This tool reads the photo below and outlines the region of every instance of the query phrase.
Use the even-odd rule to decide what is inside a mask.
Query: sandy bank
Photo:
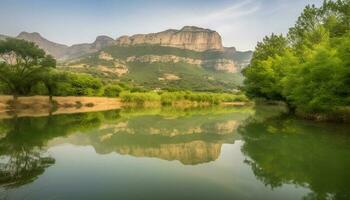
[[[49,115],[51,109],[53,115],[57,114],[72,113],[88,112],[108,110],[115,109],[120,109],[121,105],[120,99],[116,98],[96,97],[77,97],[73,96],[67,97],[54,97],[53,100],[57,103],[55,109],[53,109],[49,102],[49,98],[46,96],[40,96],[22,97],[18,98],[18,102],[15,111],[8,103],[13,99],[12,96],[0,96],[0,118],[7,118],[11,117],[15,114],[20,117],[27,116],[45,116]]]

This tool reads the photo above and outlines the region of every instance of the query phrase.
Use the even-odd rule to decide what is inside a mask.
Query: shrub
[[[160,95],[154,92],[146,92],[148,93],[136,92],[132,93],[128,92],[122,92],[120,95],[122,101],[128,103],[144,104],[145,102],[149,102],[160,101]]]
[[[118,85],[108,85],[104,87],[104,90],[103,95],[109,97],[118,97],[120,93],[120,91],[121,93],[123,89]]]

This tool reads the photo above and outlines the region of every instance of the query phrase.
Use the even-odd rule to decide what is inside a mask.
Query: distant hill
[[[3,40],[9,37],[10,36],[2,35],[0,33],[0,40]]]
[[[98,36],[94,42],[90,44],[86,43],[87,44],[77,44],[69,47],[69,46],[64,45],[52,42],[48,40],[43,37],[38,33],[34,32],[35,33],[21,32],[17,37],[17,38],[22,39],[36,43],[39,47],[43,49],[48,53],[55,57],[56,59],[60,60],[64,60],[78,57],[87,54],[99,51],[100,50],[105,47],[116,44],[115,43],[115,41],[111,38],[107,36]]]
[[[18,35],[17,38],[33,42],[57,59],[62,70],[74,71],[87,73],[110,80],[128,81],[138,85],[150,88],[164,88],[169,87],[173,88],[203,90],[227,90],[236,88],[242,83],[241,69],[245,67],[250,61],[252,55],[251,51],[243,52],[237,51],[235,47],[223,47],[221,37],[216,31],[192,26],[186,26],[179,30],[171,29],[157,33],[143,34],[138,34],[131,36],[122,36],[114,40],[114,39],[107,36],[98,36],[93,43],[78,44],[70,46],[55,43],[44,38],[38,33],[31,33],[23,32]],[[0,39],[7,37],[0,35]]]
[[[17,37],[18,39],[22,39],[36,43],[37,45],[48,53],[55,57],[55,58],[59,58],[65,55],[68,49],[68,46],[60,44],[55,43],[48,40],[44,38],[38,33],[37,32],[31,33],[25,32],[21,32]]]

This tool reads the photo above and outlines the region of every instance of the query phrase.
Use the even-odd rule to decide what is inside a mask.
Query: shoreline
[[[36,117],[52,115],[64,114],[79,113],[100,111],[118,109],[122,108],[122,104],[119,98],[97,97],[79,97],[75,96],[59,97],[53,97],[55,104],[54,108],[50,103],[48,96],[39,96],[19,97],[18,102],[14,108],[9,105],[9,101],[13,100],[12,96],[0,96],[0,119],[9,118],[14,116],[23,117]]]
[[[55,102],[54,107],[50,102],[48,96],[35,96],[19,97],[15,106],[11,106],[10,103],[13,99],[13,97],[8,95],[0,95],[0,119],[11,118],[15,116],[20,117],[38,117],[52,115],[94,112],[118,109],[132,105],[133,104],[123,103],[120,98],[98,97],[88,97],[84,96],[80,97],[76,96],[57,97],[53,97],[53,101]],[[245,102],[223,102],[220,106],[244,106],[249,105]],[[187,104],[183,105],[180,101],[180,103],[174,103],[173,107],[194,107],[202,104]],[[161,106],[159,101],[158,104],[150,103],[150,105],[146,104],[145,108],[148,107]]]

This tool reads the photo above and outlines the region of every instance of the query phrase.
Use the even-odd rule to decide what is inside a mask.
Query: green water
[[[19,117],[0,120],[0,199],[27,199],[31,200],[68,199],[236,199],[350,199],[350,125],[318,123],[300,120],[282,114],[279,107],[265,106],[256,108],[236,108],[174,109],[170,108],[121,110],[65,115],[55,115],[47,117]]]

